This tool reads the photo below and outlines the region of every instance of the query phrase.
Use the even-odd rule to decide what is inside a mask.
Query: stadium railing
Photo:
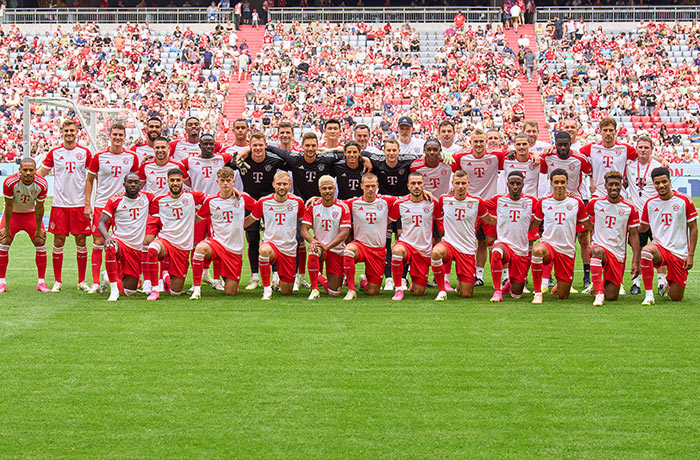
[[[540,7],[536,9],[536,22],[546,22],[555,18],[566,19],[572,16],[576,19],[583,18],[585,22],[639,22],[643,21],[662,22],[686,22],[700,19],[700,9],[696,6],[636,6],[632,7]]]
[[[361,9],[355,8],[270,8],[269,15],[271,20],[287,23],[298,21],[304,23],[312,21],[384,23],[389,22],[396,23],[409,21],[413,23],[451,23],[460,11],[465,17],[466,22],[487,22],[491,20],[495,22],[500,21],[500,9],[491,7],[477,8],[441,7],[419,8],[414,7],[398,8],[365,7]]]
[[[77,22],[91,22],[107,24],[123,24],[128,22],[137,24],[150,23],[205,23],[209,22],[206,8],[127,8],[123,9],[95,8],[56,8],[54,9],[6,9],[2,17],[2,22],[8,24],[73,24]],[[232,18],[231,13],[218,12],[218,21],[225,21]]]

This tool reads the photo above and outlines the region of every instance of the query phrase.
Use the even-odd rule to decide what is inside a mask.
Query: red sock
[[[593,287],[595,294],[600,294],[604,293],[604,281],[602,276],[603,272],[602,259],[595,257],[591,257],[590,262],[590,270]]]
[[[47,259],[46,246],[35,247],[36,252],[35,257],[36,267],[37,265],[38,277],[40,279],[45,279],[47,264]]]
[[[653,264],[653,256],[650,252],[643,251],[641,255],[641,261],[640,265],[642,278],[644,284],[645,290],[653,290],[654,265]]]
[[[102,264],[102,260],[104,245],[97,245],[93,244],[93,247],[91,259],[92,274],[93,284],[100,284],[100,273]]]
[[[312,290],[318,290],[318,280],[320,267],[320,263],[319,256],[315,254],[310,252],[308,255],[308,269],[311,287]]]
[[[0,278],[5,278],[7,270],[9,259],[9,251],[10,245],[0,245]]]
[[[158,258],[159,248],[149,246],[148,253],[148,278],[151,282],[153,288],[157,288],[158,284]]]
[[[543,274],[543,262],[542,257],[533,256],[531,260],[532,273],[534,288],[534,293],[541,293],[541,289]]]
[[[431,264],[434,277],[439,291],[445,291],[445,280],[444,265],[442,259],[436,260],[432,259]]]
[[[271,283],[271,268],[269,258],[261,256],[259,256],[259,267],[260,279],[264,287],[270,287]]]
[[[306,270],[306,261],[307,253],[305,243],[302,242],[298,248],[298,275],[304,275]]]
[[[79,246],[77,249],[76,260],[77,258],[78,276],[78,282],[79,284],[85,281],[86,277],[87,263],[87,247],[83,246]],[[59,272],[59,280],[60,278],[60,270]],[[62,262],[62,256],[61,259]]]
[[[215,280],[219,280],[221,276],[221,263],[220,259],[214,259],[212,263],[213,271],[213,279]]]
[[[54,246],[52,253],[52,263],[55,281],[61,282],[62,273],[63,253],[63,247],[58,247]]]
[[[141,249],[141,268],[144,280],[149,279],[148,274],[149,267],[148,264],[148,246],[142,246]]]
[[[348,285],[348,289],[352,291],[356,290],[355,280],[356,270],[354,257],[354,253],[346,249],[343,254],[343,266],[345,278],[347,279]]]
[[[114,247],[110,247],[105,249],[105,267],[108,275],[109,283],[118,282],[118,270],[116,256],[116,251]]]
[[[167,254],[161,261],[160,266],[161,278],[163,277],[163,273],[165,272],[169,272],[170,262],[170,258]]]
[[[326,293],[330,294],[329,290],[328,289],[328,280],[323,275],[319,274],[318,277],[318,282],[323,288]]]
[[[402,284],[403,264],[404,265],[402,256],[396,255],[392,255],[391,263],[392,277],[396,288],[401,288]]]
[[[204,259],[204,255],[199,253],[195,253],[192,257],[192,266],[193,286],[201,286],[202,275],[203,271]]]
[[[543,269],[542,278],[545,279],[549,280],[551,277],[553,266],[553,260],[545,265],[543,265]]]
[[[368,280],[364,279],[366,280],[362,280],[360,284],[361,289],[365,289],[363,290],[367,291],[368,283],[369,285]]]
[[[502,255],[500,250],[492,250],[490,260],[492,278],[494,289],[494,291],[500,291],[502,287],[501,284],[503,269]]]

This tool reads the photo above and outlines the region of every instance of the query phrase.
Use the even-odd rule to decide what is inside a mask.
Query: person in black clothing
[[[361,180],[364,173],[364,165],[360,162],[361,150],[360,144],[355,141],[349,141],[344,146],[344,159],[335,164],[335,169],[338,194],[338,199],[345,200],[360,196],[364,193],[360,187]]]

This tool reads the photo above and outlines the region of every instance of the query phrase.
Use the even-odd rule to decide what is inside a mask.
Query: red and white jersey
[[[624,175],[625,173],[627,160],[634,161],[637,157],[634,147],[623,143],[617,143],[611,148],[606,148],[602,144],[592,143],[588,144],[581,148],[580,153],[589,158],[592,169],[592,184],[596,187],[592,197],[603,197],[607,196],[605,185],[604,175],[609,171],[616,170]]]
[[[408,197],[396,201],[391,208],[389,214],[390,219],[396,221],[401,220],[402,230],[399,240],[411,246],[425,257],[430,257],[432,249],[433,221],[437,221],[442,220],[442,211],[436,200],[431,201],[423,200],[418,202],[414,202]]]
[[[499,195],[486,201],[486,206],[490,214],[496,217],[497,221],[496,227],[498,237],[495,243],[502,243],[510,247],[516,255],[520,256],[527,257],[530,249],[529,244],[528,232],[534,215],[535,206],[537,202],[536,198],[531,196],[521,195],[519,200],[512,200],[509,195]]]
[[[282,254],[292,257],[296,257],[297,245],[296,237],[298,220],[304,218],[305,208],[303,201],[299,198],[293,195],[288,195],[285,201],[280,202],[275,200],[275,194],[271,194],[258,200],[251,214],[255,219],[262,219],[264,223],[263,243],[269,242],[274,244]]]
[[[452,196],[446,194],[439,197],[438,201],[439,215],[442,215],[443,220],[442,224],[438,223],[438,228],[442,227],[444,231],[443,241],[451,244],[458,252],[466,254],[475,254],[477,245],[476,230],[479,219],[485,217],[488,212],[485,206],[484,202],[481,198],[468,195],[462,201]]]
[[[183,160],[183,165],[191,180],[192,189],[198,191],[212,195],[218,193],[219,187],[216,181],[217,177],[217,172],[226,165],[230,158],[227,156],[225,157],[219,154],[215,154],[212,158],[190,157]]]
[[[232,157],[241,152],[249,148],[249,145],[241,146],[235,145],[237,144],[233,144],[231,145],[223,146],[220,153],[226,154],[230,157]]]
[[[83,207],[85,204],[85,187],[88,167],[91,163],[92,157],[90,150],[77,144],[73,149],[69,150],[62,146],[52,149],[45,158],[43,162],[43,166],[50,169],[52,168],[54,173],[54,194],[52,204],[55,207]]]
[[[355,198],[346,201],[351,213],[353,227],[354,239],[366,246],[374,248],[385,247],[387,238],[386,234],[389,221],[389,211],[398,198],[390,196],[381,196],[377,195],[374,201],[370,202],[366,201],[362,196]]]
[[[673,196],[665,201],[658,196],[647,201],[643,210],[641,222],[648,225],[653,233],[653,242],[662,246],[678,257],[684,259],[688,256],[688,248],[689,244],[687,224],[698,219],[697,211],[691,199],[687,196],[674,190]]]
[[[139,168],[139,178],[146,183],[144,184],[143,190],[157,196],[164,195],[169,193],[169,189],[167,177],[167,173],[170,169],[177,168],[185,172],[185,178],[188,176],[182,164],[171,160],[169,160],[163,165],[158,165],[155,160],[144,162]]]
[[[539,181],[539,172],[540,166],[533,163],[530,156],[526,161],[522,162],[516,159],[508,159],[503,157],[501,168],[503,171],[503,184],[500,188],[499,192],[503,194],[507,193],[507,184],[509,173],[516,171],[521,172],[524,176],[524,183],[522,191],[522,195],[537,196]]]
[[[150,213],[159,216],[162,226],[157,238],[165,239],[178,249],[189,251],[193,249],[194,245],[194,230],[195,216],[197,207],[203,203],[207,196],[200,192],[184,191],[176,198],[169,194],[157,197],[152,203]]]
[[[435,196],[443,195],[448,193],[451,187],[450,180],[452,173],[452,167],[440,161],[435,167],[429,167],[426,163],[424,159],[418,159],[413,162],[410,167],[410,173],[417,172],[423,175],[425,185],[425,189]]]
[[[141,145],[136,145],[132,146],[129,150],[135,153],[140,165],[148,161],[154,160],[155,152],[153,148],[147,144],[143,144]]]
[[[124,192],[117,193],[110,198],[104,208],[103,213],[109,215],[110,219],[113,223],[113,229],[112,236],[118,239],[133,249],[140,250],[145,237],[147,221],[148,220],[151,204],[155,198],[153,194],[141,191],[134,200],[127,197]]]
[[[96,184],[93,188],[95,195],[93,207],[98,208],[103,208],[108,200],[117,193],[123,190],[124,177],[131,172],[138,172],[138,160],[133,152],[125,151],[119,154],[114,154],[109,151],[104,151],[97,154],[93,157],[88,169],[88,172],[96,176],[95,180]]]
[[[585,206],[579,198],[568,196],[561,200],[556,200],[553,196],[549,196],[538,201],[535,207],[535,217],[544,222],[544,231],[540,241],[550,244],[556,252],[563,254],[569,257],[574,257],[576,250],[576,226],[578,222],[583,222],[589,219]]]
[[[548,174],[552,171],[559,168],[563,169],[567,171],[568,179],[567,192],[579,198],[587,195],[586,191],[582,188],[584,175],[590,175],[592,171],[590,163],[586,157],[576,154],[572,152],[568,158],[562,159],[555,153],[544,156],[541,160],[540,165],[540,173],[547,175],[547,182],[548,186],[550,183]],[[551,184],[548,188],[551,194]]]
[[[306,210],[302,223],[310,225],[313,229],[315,239],[326,245],[332,241],[338,234],[341,228],[351,228],[351,218],[349,208],[344,202],[336,200],[329,206],[325,206],[321,200],[320,200]],[[329,250],[341,256],[345,245],[344,241]]]
[[[243,250],[245,241],[244,221],[246,216],[245,211],[247,210],[252,212],[255,206],[255,199],[248,194],[242,193],[240,198],[235,198],[233,195],[228,198],[223,198],[218,194],[206,199],[199,210],[198,215],[203,218],[211,217],[211,231],[213,239],[220,243],[230,252],[236,254],[241,254]]]
[[[190,143],[183,139],[179,140],[170,142],[170,158],[175,161],[182,163],[186,158],[191,157],[198,157],[201,155],[201,151],[199,143]]]
[[[639,226],[639,214],[633,205],[624,199],[617,203],[612,203],[606,198],[595,198],[588,203],[587,207],[587,211],[592,220],[594,227],[592,239],[592,244],[598,244],[614,254],[618,261],[624,263],[626,256],[627,237],[628,229]]]
[[[467,152],[456,154],[452,166],[453,172],[461,169],[466,171],[470,181],[468,193],[473,196],[477,196],[482,198],[489,198],[497,195],[497,184],[498,172],[504,155],[503,152],[498,151],[487,153],[481,158],[475,158],[472,152]]]
[[[36,174],[32,183],[28,185],[23,183],[18,172],[8,177],[3,184],[3,194],[5,198],[13,200],[13,213],[27,213],[34,212],[36,203],[45,201],[48,191],[48,182],[42,177]]]

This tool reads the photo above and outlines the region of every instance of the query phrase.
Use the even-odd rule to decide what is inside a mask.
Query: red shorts
[[[210,246],[213,260],[219,260],[221,264],[221,276],[239,283],[242,269],[242,255],[233,253],[229,251],[219,242],[212,238],[208,238],[204,242]]]
[[[618,260],[615,255],[602,246],[594,244],[590,247],[600,247],[605,253],[605,263],[603,267],[603,278],[605,282],[610,282],[619,287],[622,286],[625,269],[625,263]]]
[[[91,224],[84,214],[84,207],[57,207],[55,206],[51,209],[49,225],[49,232],[54,234],[63,235],[71,234],[76,235],[82,234],[87,235],[91,233]]]
[[[140,277],[142,266],[141,255],[141,251],[132,248],[116,238],[113,239],[118,243],[119,249],[117,253],[118,269],[119,270],[118,279],[121,279],[125,276],[136,278]]]
[[[483,233],[485,237],[491,237],[496,238],[497,236],[497,227],[494,225],[488,224],[482,221],[479,221],[479,227],[477,227],[477,233],[479,229],[480,228]]]
[[[161,228],[161,222],[158,216],[149,216],[147,220],[146,235],[157,235]]]
[[[170,264],[169,271],[170,275],[185,281],[189,267],[190,251],[188,251],[177,248],[168,241],[164,239],[157,239],[166,249],[166,256],[170,258]]]
[[[406,253],[405,262],[410,264],[410,274],[413,285],[414,284],[425,287],[427,284],[427,278],[431,263],[430,257],[425,257],[414,248],[405,242],[397,241],[394,246],[400,245],[405,249]]]
[[[669,282],[673,282],[685,288],[687,282],[688,272],[687,270],[683,268],[684,260],[677,256],[658,244],[654,243],[661,255],[661,263],[655,265],[656,268],[667,265],[668,271],[666,278]]]
[[[551,262],[554,266],[554,273],[555,277],[558,282],[571,283],[573,282],[573,276],[575,260],[575,257],[570,257],[560,253],[557,253],[549,243],[540,242],[546,246],[549,254],[549,258],[543,261],[545,265]]]
[[[579,223],[577,223],[576,226],[576,231],[577,235],[579,233],[587,232],[587,230],[583,224]]]
[[[93,212],[92,233],[93,236],[102,236],[98,229],[98,224],[102,214],[102,212],[104,208],[94,208]],[[108,231],[111,227],[111,223],[107,223],[106,227]]]
[[[265,242],[274,250],[274,260],[271,260],[270,263],[276,262],[278,274],[281,282],[292,283],[294,282],[296,273],[296,258],[288,255],[282,254],[274,244],[270,242]]]
[[[365,262],[365,273],[368,283],[376,285],[381,284],[383,278],[386,261],[386,247],[370,247],[363,244],[358,241],[351,242],[358,248],[358,255],[356,262]]]
[[[536,227],[528,232],[528,241],[532,242],[538,240],[540,237],[539,230],[540,229]]]
[[[526,283],[530,264],[530,256],[520,256],[515,254],[511,247],[503,243],[498,243],[498,246],[502,248],[505,253],[502,260],[509,265],[509,278],[512,283]]]
[[[455,261],[457,278],[460,282],[468,284],[474,284],[475,280],[475,256],[472,254],[465,254],[458,251],[448,242],[443,241],[438,244],[442,244],[446,249],[447,254],[443,262],[448,263]]]
[[[208,237],[209,233],[209,229],[210,221],[208,217],[207,219],[195,223],[194,228],[194,243],[195,245]]]
[[[10,233],[13,238],[19,231],[25,231],[32,239],[36,232],[36,216],[34,212],[22,213],[13,212],[11,217],[10,224]],[[5,220],[5,215],[3,214],[0,220],[0,227],[4,228]],[[44,229],[43,223],[42,223],[40,228]]]
[[[341,277],[344,276],[343,263],[343,256],[338,254],[331,251],[325,251],[325,257],[326,275],[333,274]]]

